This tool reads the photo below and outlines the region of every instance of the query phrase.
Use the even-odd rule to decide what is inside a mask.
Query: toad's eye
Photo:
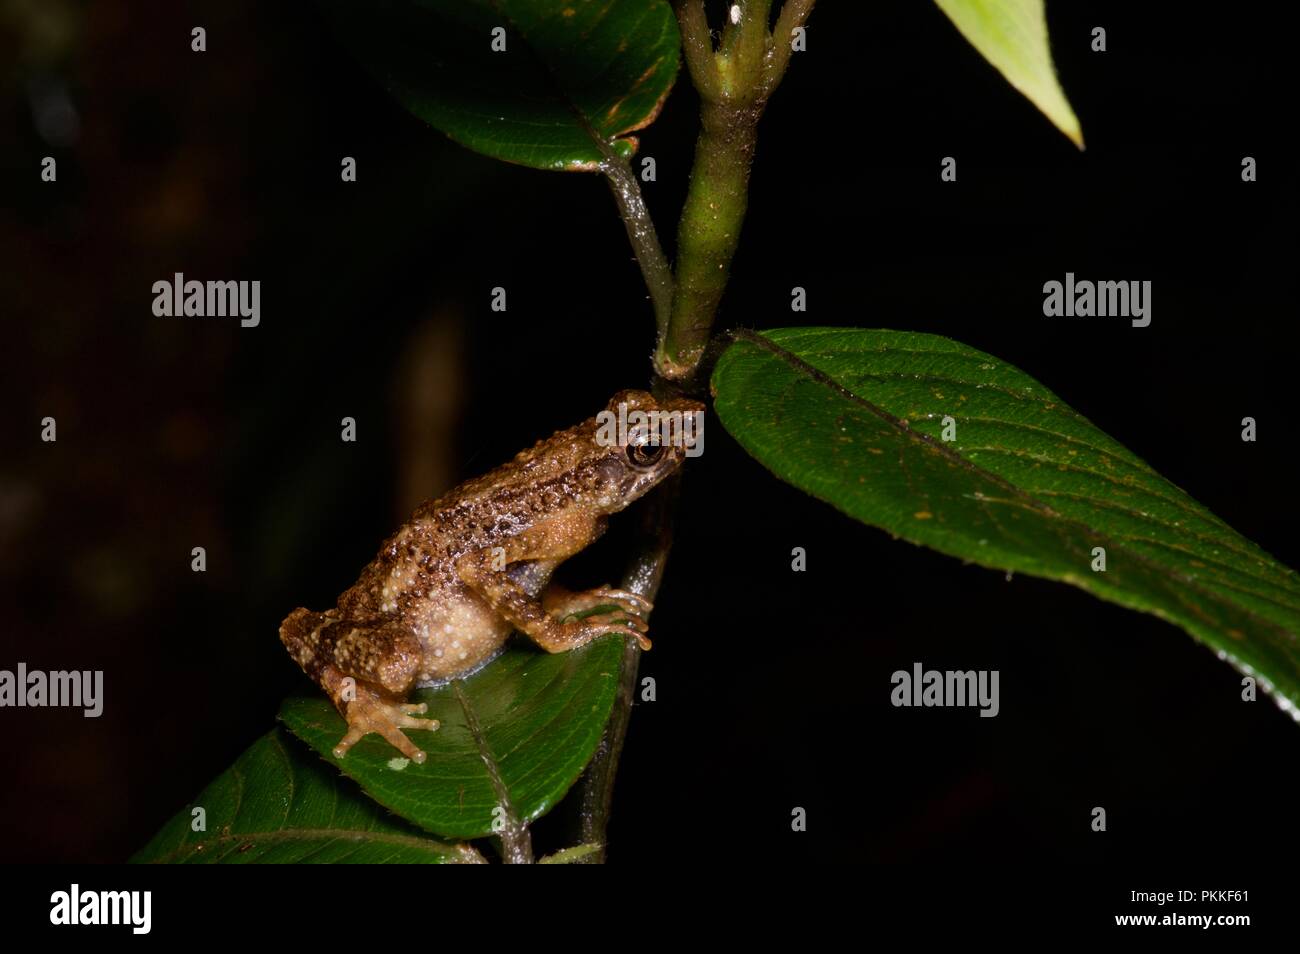
[[[659,461],[665,449],[663,445],[651,445],[629,444],[626,449],[627,460],[635,467],[640,468],[649,468]]]

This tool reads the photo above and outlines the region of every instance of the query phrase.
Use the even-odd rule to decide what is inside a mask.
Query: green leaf
[[[409,111],[458,142],[482,154],[540,169],[594,171],[610,149],[626,157],[635,151],[636,141],[626,135],[653,122],[674,82],[678,68],[680,38],[674,13],[666,0],[325,0],[344,40]],[[494,29],[505,29],[505,51],[493,51]]]
[[[1056,127],[1082,149],[1084,144],[1079,122],[1057,80],[1051,57],[1043,0],[934,0],[937,4],[981,55],[1050,119]]]
[[[442,722],[437,732],[410,730],[407,735],[429,756],[423,764],[407,761],[381,737],[371,734],[355,744],[342,760],[331,753],[346,731],[345,723],[322,693],[286,700],[279,715],[283,722],[322,756],[352,778],[376,801],[429,831],[448,837],[472,838],[494,835],[493,821],[522,826],[550,810],[570,788],[596,750],[615,700],[623,637],[605,636],[569,653],[549,654],[516,645],[475,675],[438,688],[416,691],[410,699],[428,704],[427,716]]]
[[[1182,627],[1270,691],[1294,718],[1300,713],[1300,577],[1240,535],[1026,374],[985,353],[935,335],[862,329],[789,328],[742,336],[722,354],[711,381],[719,420],[747,451],[781,478],[867,524],[979,565],[1065,581],[1111,602],[1159,616]],[[1105,572],[1093,571],[1094,547],[1105,548]],[[944,441],[945,417],[951,418],[955,440]]]
[[[277,729],[258,740],[188,806],[179,812],[131,861],[138,863],[456,863],[482,863],[484,859],[470,845],[450,845],[434,841],[365,798],[352,783],[339,777],[281,729]],[[204,808],[206,830],[197,832],[192,829],[195,808]]]

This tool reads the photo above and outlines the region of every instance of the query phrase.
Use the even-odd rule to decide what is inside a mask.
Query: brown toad
[[[698,427],[665,442],[643,430],[620,434],[608,426],[611,414],[656,411],[669,418],[693,414],[697,426],[704,406],[682,398],[658,402],[646,391],[624,391],[612,397],[606,412],[542,441],[504,465],[420,506],[330,610],[318,613],[299,607],[284,620],[279,636],[295,661],[322,687],[348,722],[348,731],[333,752],[338,758],[367,733],[376,732],[407,756],[421,763],[426,757],[399,729],[437,729],[436,720],[416,718],[426,707],[404,703],[411,689],[471,673],[496,655],[515,628],[552,653],[574,649],[607,632],[632,626],[644,648],[649,648],[644,619],[651,605],[633,592],[605,587],[575,594],[549,583],[554,568],[602,535],[609,515],[624,509],[680,467]],[[570,615],[609,605],[621,609],[572,620]]]

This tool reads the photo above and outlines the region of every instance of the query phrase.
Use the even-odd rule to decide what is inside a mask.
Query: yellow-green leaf
[[[1051,57],[1043,0],[934,0],[937,4],[981,55],[1051,120],[1056,127],[1082,149],[1084,144],[1080,124],[1057,80]]]

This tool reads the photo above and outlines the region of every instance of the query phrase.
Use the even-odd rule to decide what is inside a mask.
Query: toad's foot
[[[645,634],[648,630],[648,624],[639,616],[619,611],[620,612],[598,613],[564,625],[569,626],[577,626],[588,635],[581,641],[583,642],[597,635],[603,635],[612,632],[620,632],[631,628],[643,652],[651,649],[652,643]]]
[[[603,633],[609,631],[609,627],[630,627],[636,631],[638,642],[643,650],[649,650],[652,644],[644,635],[648,628],[644,618],[653,608],[653,603],[632,591],[605,586],[582,592],[570,592],[554,584],[543,597],[545,610],[558,619],[568,621],[579,615],[601,607],[616,607],[617,611],[590,615],[576,620],[588,630],[598,629]],[[589,634],[583,640],[591,638]]]
[[[403,754],[417,763],[426,761],[426,754],[409,740],[399,729],[405,728],[431,731],[438,730],[440,723],[436,720],[411,718],[416,714],[423,714],[427,708],[426,704],[402,704],[389,702],[367,687],[357,684],[356,697],[347,704],[348,732],[333,750],[334,757],[342,759],[354,744],[366,735],[373,732],[382,736]]]
[[[602,606],[617,606],[629,614],[638,617],[645,617],[653,610],[653,603],[632,591],[606,586],[602,586],[591,590],[573,593],[566,593],[556,601],[563,615],[571,615]]]

